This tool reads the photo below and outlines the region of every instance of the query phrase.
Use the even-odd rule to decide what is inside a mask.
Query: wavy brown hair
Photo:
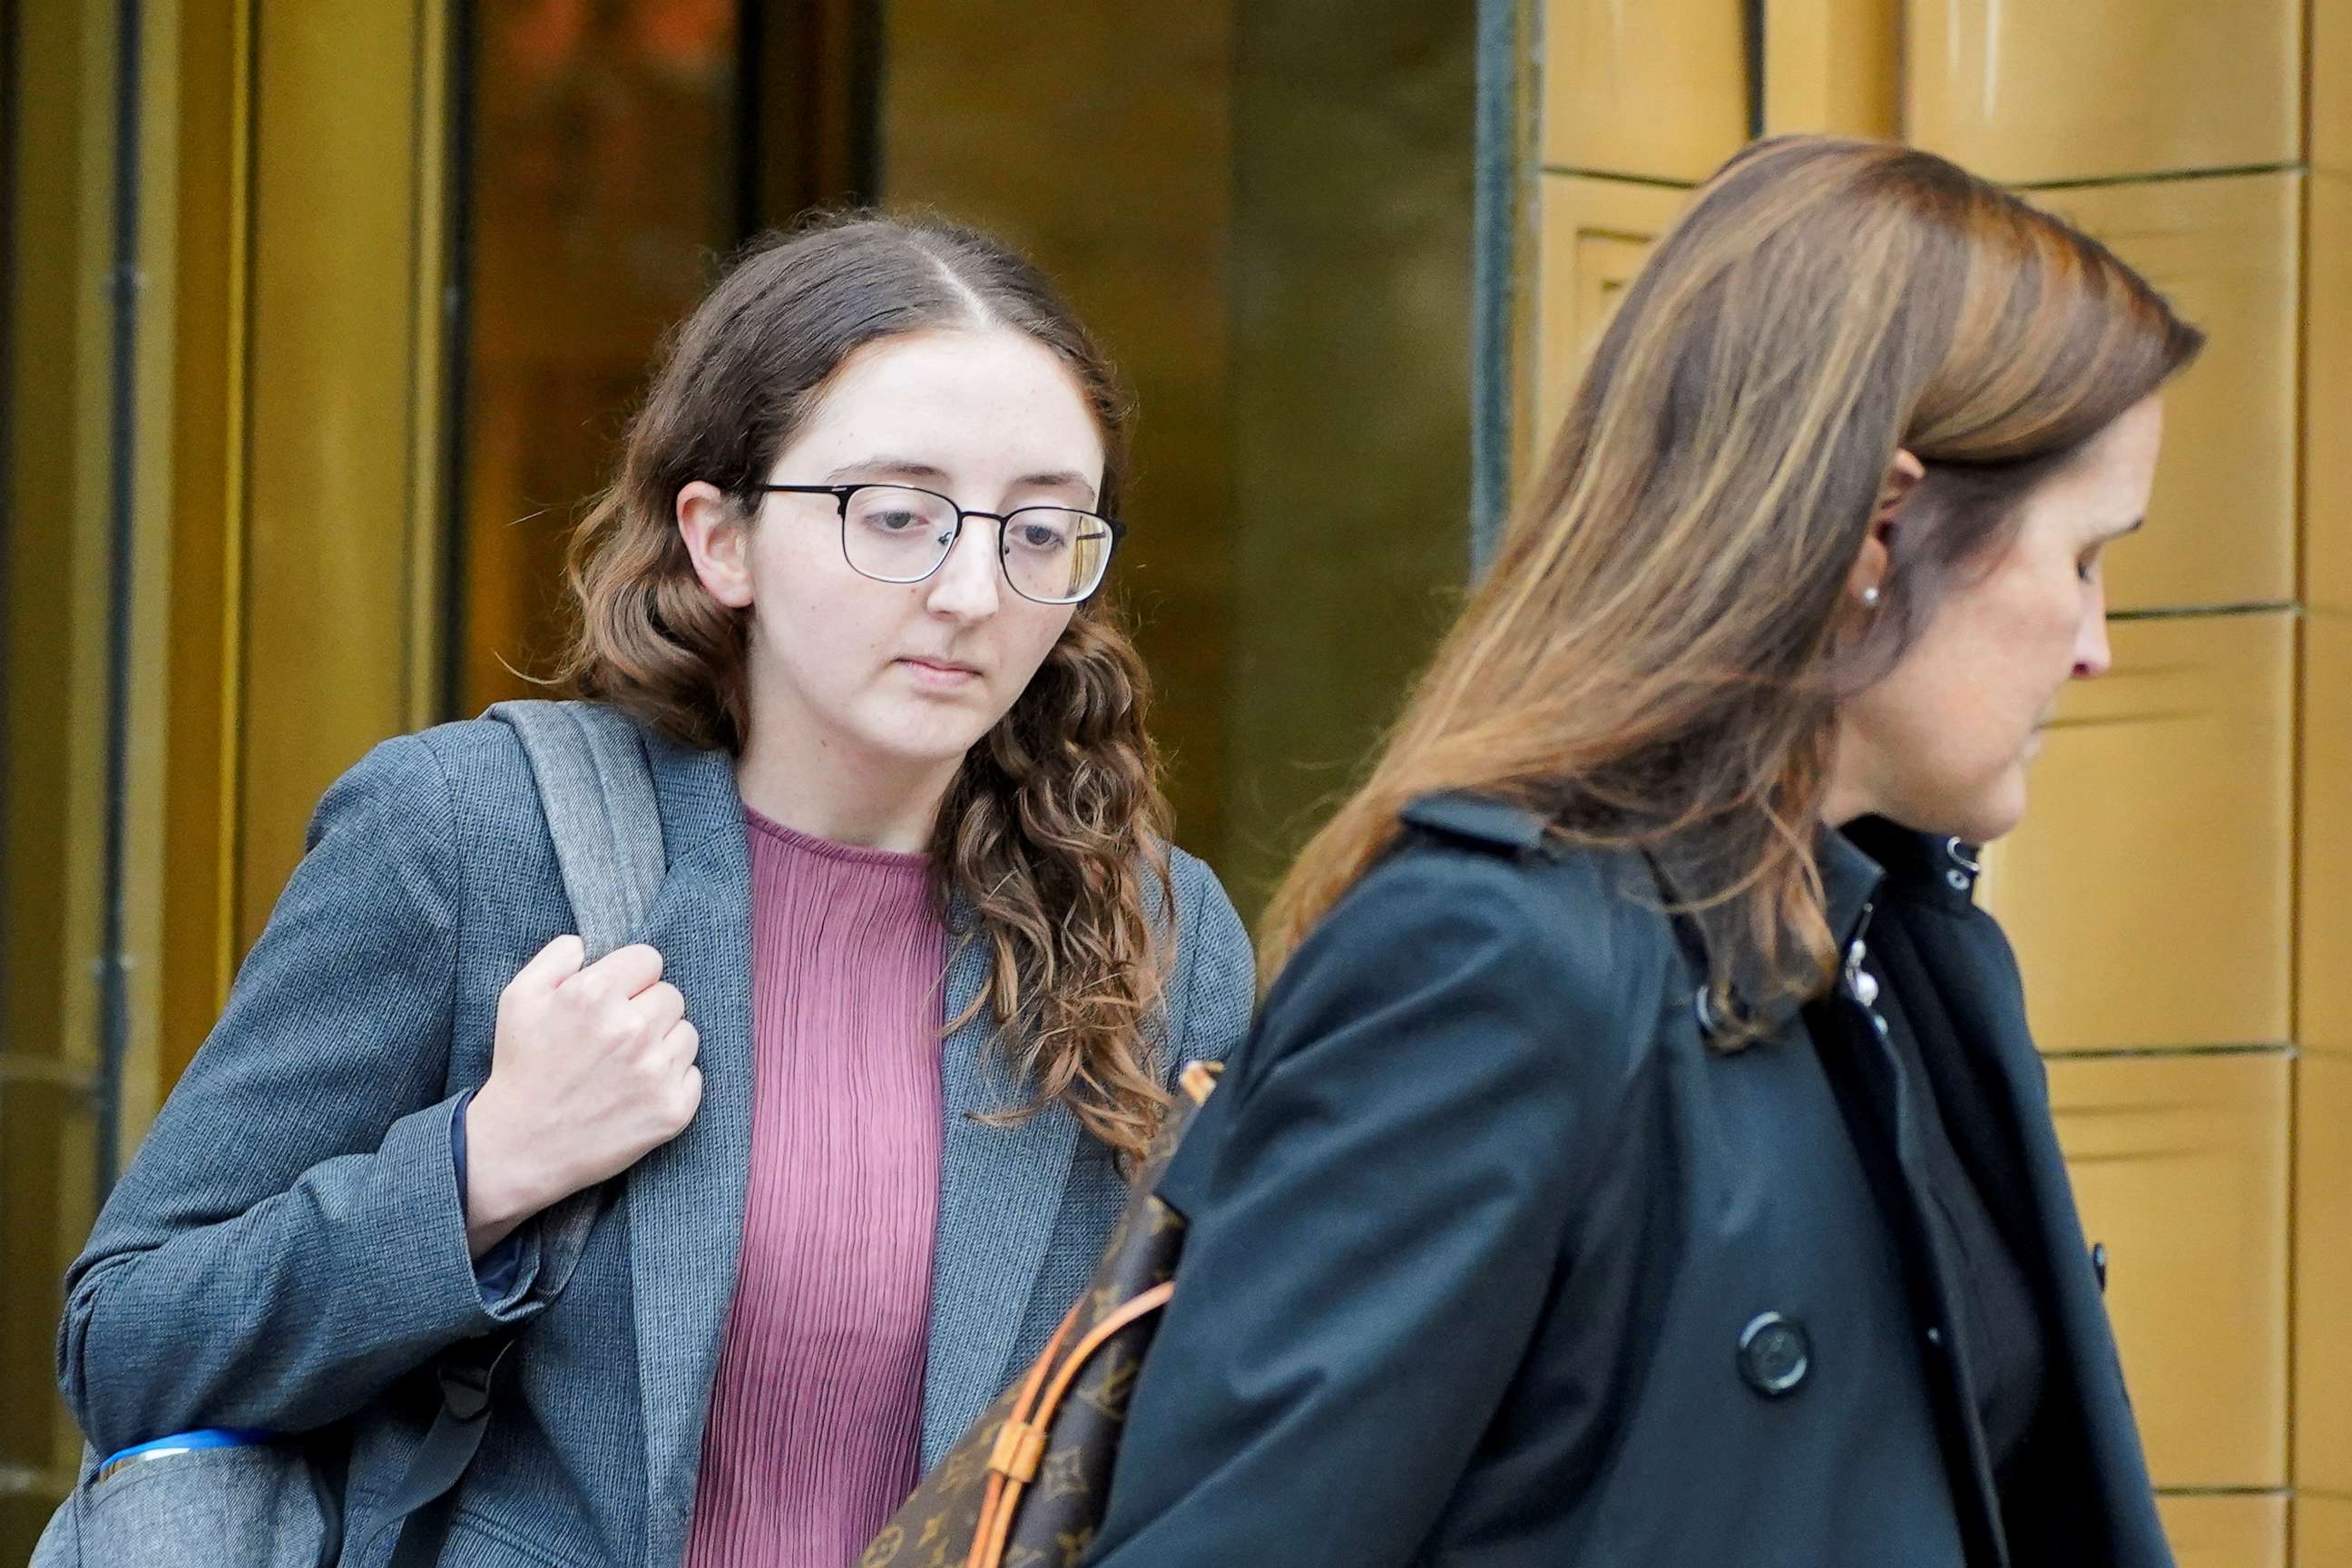
[[[587,513],[573,540],[567,575],[578,616],[559,675],[570,686],[688,745],[741,752],[748,723],[749,613],[721,605],[700,586],[674,517],[677,493],[695,479],[718,486],[750,520],[772,463],[812,416],[844,362],[866,345],[921,330],[1001,327],[1019,331],[1055,353],[1078,384],[1099,426],[1108,457],[1097,507],[1115,516],[1127,466],[1129,405],[1107,358],[1041,272],[992,237],[940,220],[859,215],[835,216],[751,245],[674,333],[624,443],[617,476]],[[935,898],[966,939],[986,942],[991,963],[982,996],[950,1029],[988,1009],[1013,1062],[1043,1103],[1064,1101],[1091,1134],[1125,1155],[1140,1153],[1167,1106],[1144,1031],[1172,962],[1174,906],[1165,845],[1170,816],[1145,721],[1147,676],[1110,607],[1099,595],[1081,605],[1013,709],[969,752],[943,805],[931,841]]]
[[[1268,912],[1260,971],[1268,975],[1398,836],[1400,808],[1426,791],[1471,791],[1533,807],[1568,841],[1651,853],[1701,932],[1723,1044],[1742,1043],[1766,1003],[1825,989],[1835,961],[1814,857],[1840,700],[1890,670],[1917,637],[1957,575],[1999,560],[2026,491],[2193,358],[2202,340],[2146,281],[2090,237],[1938,157],[1898,146],[1799,136],[1754,144],[1712,176],[1639,271],[1598,344],[1557,438],[1480,585],[1419,683],[1369,780],[1307,846]],[[1927,475],[1906,500],[1879,612],[1857,616],[1846,587],[1896,450],[1919,458]]]

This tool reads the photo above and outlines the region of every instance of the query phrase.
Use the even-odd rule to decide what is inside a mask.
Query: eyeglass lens
[[[844,510],[844,545],[850,565],[863,574],[887,582],[912,583],[929,576],[944,561],[958,536],[956,508],[946,499],[920,489],[869,485],[851,494]],[[1002,554],[1007,578],[1024,596],[1049,603],[1075,602],[1092,593],[1105,574],[1112,541],[1111,529],[1102,518],[1079,510],[1049,507],[1025,507],[1008,514],[1002,527]]]

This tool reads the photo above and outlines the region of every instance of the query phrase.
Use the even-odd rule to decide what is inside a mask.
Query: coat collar
[[[1880,816],[1864,816],[1848,825],[1838,836],[1879,864],[1888,890],[1927,899],[1957,909],[1973,905],[1975,885],[1981,873],[1979,848],[1958,837],[1917,831]]]
[[[1970,910],[1980,867],[1977,847],[1956,837],[1920,832],[1878,816],[1861,817],[1839,829],[1822,828],[1816,840],[1816,866],[1822,881],[1826,921],[1841,955],[1864,938],[1875,907],[1885,898],[1918,900],[1951,910]],[[1773,1031],[1788,1024],[1804,1005],[1801,998],[1784,997],[1764,1009],[1761,1021]],[[1736,994],[1759,994],[1762,981],[1750,959],[1735,976]],[[1669,861],[1661,865],[1661,878],[1675,891],[1674,874]]]
[[[1823,827],[1817,837],[1816,857],[1828,925],[1841,954],[1860,937],[1878,887],[1894,873],[1910,877],[1927,862],[1929,839],[1883,819],[1870,816],[1840,832]],[[1541,813],[1517,802],[1464,792],[1439,792],[1415,798],[1400,812],[1402,820],[1413,827],[1504,854],[1521,856],[1539,852],[1546,844],[1549,825]],[[1704,877],[1681,864],[1670,847],[1653,851],[1647,858],[1669,904],[1687,904],[1706,894]],[[1741,962],[1734,974],[1734,995],[1748,998],[1767,994],[1760,956],[1751,955]],[[1760,1022],[1774,1031],[1795,1016],[1804,999],[1782,995],[1762,1009]],[[1687,920],[1676,918],[1677,931],[1696,969],[1703,970],[1696,931]]]
[[[1836,949],[1843,956],[1864,932],[1874,900],[1889,873],[1877,858],[1847,834],[1822,827],[1816,837],[1815,866],[1822,891],[1824,917]],[[1677,936],[1700,988],[1696,1004],[1703,1030],[1712,1030],[1712,1006],[1705,1001],[1706,963],[1695,921],[1673,910],[1675,905],[1686,906],[1704,896],[1707,883],[1666,847],[1652,852],[1649,859],[1673,915]],[[1744,951],[1734,963],[1731,989],[1735,997],[1755,1009],[1755,1020],[1766,1035],[1776,1033],[1796,1017],[1808,1000],[1769,984],[1762,954]],[[1760,1005],[1749,999],[1767,997]]]
[[[704,1102],[686,1131],[634,1166],[625,1181],[640,1400],[645,1420],[649,1562],[677,1562],[685,1547],[709,1398],[737,1280],[751,1147],[753,1056],[749,847],[731,758],[646,736],[668,866],[642,936],[664,953],[667,976],[685,994],[701,1038]],[[982,1122],[983,1113],[1023,1108],[1029,1100],[983,1015],[946,1039],[942,1058],[943,1140],[922,1418],[924,1454],[940,1453],[998,1394],[1054,1230],[1079,1132],[1074,1115],[1058,1105],[1006,1127]],[[967,1010],[986,984],[989,950],[975,937],[955,947],[943,994],[943,1021]],[[969,931],[973,922],[961,907],[950,909],[950,931]]]

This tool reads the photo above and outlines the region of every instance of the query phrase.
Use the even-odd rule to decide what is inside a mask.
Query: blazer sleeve
[[[381,744],[328,793],[312,820],[304,858],[236,978],[226,1012],[173,1089],[68,1273],[58,1353],[60,1384],[99,1452],[207,1425],[300,1432],[346,1416],[446,1346],[534,1312],[535,1242],[504,1296],[486,1300],[476,1282],[452,1162],[452,1116],[460,1096],[444,1094],[453,1023],[460,879],[448,783],[425,742],[406,737]]]
[[[1186,855],[1180,863],[1190,894],[1180,904],[1176,991],[1181,1005],[1181,1031],[1165,1067],[1166,1086],[1172,1091],[1186,1063],[1195,1061],[1226,1061],[1248,1032],[1256,990],[1255,954],[1246,929],[1217,877],[1206,865]]]
[[[1486,853],[1421,849],[1399,855],[1370,874],[1295,955],[1158,1189],[1191,1222],[1175,1294],[1136,1385],[1103,1527],[1097,1568],[1282,1561],[1297,1568],[1375,1568],[1413,1561],[1499,1405],[1540,1318],[1573,1204],[1583,1098],[1567,1064],[1607,1021],[1605,955],[1568,956],[1525,869]]]

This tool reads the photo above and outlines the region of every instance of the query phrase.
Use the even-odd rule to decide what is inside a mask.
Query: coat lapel
[[[1078,1132],[1076,1118],[1060,1104],[1007,1127],[983,1123],[980,1115],[1024,1106],[1030,1098],[995,1045],[993,1023],[984,1013],[947,1038],[942,1063],[944,1128],[922,1418],[922,1455],[926,1466],[941,1454],[1001,1391],[1016,1338],[1055,1224]],[[987,976],[987,945],[975,935],[956,948],[947,977],[945,1017],[953,1019],[979,996]],[[959,909],[950,929],[971,931],[970,919]]]
[[[648,742],[668,856],[667,872],[641,936],[665,956],[665,977],[678,987],[699,1035],[703,1102],[685,1131],[631,1168],[623,1198],[629,1238],[640,1398],[645,1426],[648,1568],[677,1563],[684,1552],[711,1386],[736,1283],[750,1154],[752,1074],[749,867],[742,814],[730,761],[722,753],[692,752],[654,740]]]
[[[2057,1331],[2072,1390],[2062,1409],[2080,1421],[2091,1479],[2103,1494],[2099,1506],[2076,1510],[2077,1516],[2105,1527],[2098,1560],[2137,1568],[2171,1563],[2123,1378],[2112,1330],[2091,1263],[2048,1099],[2046,1072],[2032,1039],[2015,960],[1991,918],[1971,909],[1958,923],[1950,971],[1937,976],[1938,992],[1963,1039],[1976,1044],[2000,1081],[2001,1100],[2024,1166],[2025,1185],[2047,1276],[2053,1280]],[[1945,954],[1922,942],[1922,954],[1941,968]]]
[[[1869,845],[1904,890],[1891,904],[1886,955],[1902,963],[1895,991],[1914,1026],[1937,1041],[1926,1059],[1954,1068],[1936,1088],[1966,1163],[1974,1152],[1971,1174],[2031,1272],[2048,1282],[2053,1308],[2048,1354],[2053,1386],[2043,1420],[2073,1423],[2078,1436],[2038,1456],[2031,1487],[2040,1497],[2007,1500],[2065,1536],[2064,1547],[2042,1552],[2050,1560],[2108,1563],[2122,1568],[2169,1568],[2170,1562],[2104,1302],[2087,1253],[2071,1184],[2053,1121],[2045,1069],[2032,1037],[2017,962],[1996,921],[1974,904],[1970,880],[1949,876],[1955,865],[1941,839],[1881,830]]]

